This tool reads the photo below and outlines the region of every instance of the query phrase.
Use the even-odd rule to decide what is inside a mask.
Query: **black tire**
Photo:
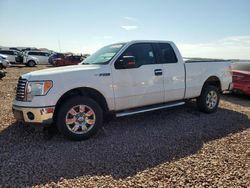
[[[4,67],[1,63],[0,66],[0,70],[4,69]]]
[[[0,79],[1,79],[6,76],[6,75],[5,71],[1,70],[0,71]]]
[[[56,127],[57,125],[59,131],[67,138],[77,141],[85,140],[95,135],[102,126],[103,120],[103,112],[101,108],[98,103],[96,103],[93,99],[86,97],[77,96],[77,97],[72,98],[63,103],[58,110],[56,117]],[[89,107],[94,111],[95,117],[95,122],[90,130],[85,133],[78,134],[71,131],[66,124],[66,116],[70,109],[78,105],[85,105]]]
[[[27,66],[32,67],[34,67],[36,65],[35,61],[31,60],[29,62],[28,60]]]
[[[207,113],[212,113],[216,111],[218,107],[220,99],[220,96],[218,88],[214,86],[210,85],[205,85],[202,90],[201,94],[197,99],[197,105],[200,111]],[[210,102],[207,103],[207,99],[211,93],[211,92],[217,96],[217,100],[214,99],[215,103],[212,106]]]

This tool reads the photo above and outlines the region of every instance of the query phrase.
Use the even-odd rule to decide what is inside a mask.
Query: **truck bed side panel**
[[[220,80],[221,86],[222,91],[227,90],[229,86],[229,85],[232,81],[232,77],[229,68],[229,63],[227,62],[196,62],[194,63],[185,63],[186,69],[186,93],[185,98],[192,98],[197,97],[201,94],[202,87],[207,79],[212,76],[215,76]]]

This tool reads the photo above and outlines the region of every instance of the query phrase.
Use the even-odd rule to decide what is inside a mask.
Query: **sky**
[[[250,0],[190,0],[186,1],[180,0],[93,0],[0,0],[0,46],[25,46],[41,48],[47,48],[56,51],[82,53],[92,53],[101,47],[108,44],[133,40],[166,40],[175,41],[183,56],[188,57],[221,58],[228,59],[232,58],[237,59],[250,59]]]

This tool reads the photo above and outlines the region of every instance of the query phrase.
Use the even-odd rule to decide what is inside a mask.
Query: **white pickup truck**
[[[118,117],[154,110],[176,106],[184,104],[187,99],[197,99],[197,103],[200,110],[206,113],[210,113],[216,111],[219,101],[221,92],[232,89],[232,79],[231,70],[229,62],[184,62],[179,51],[173,42],[155,41],[132,41],[130,42],[113,44],[102,48],[78,65],[41,70],[22,75],[19,80],[17,86],[16,97],[13,103],[13,112],[17,120],[26,123],[38,123],[56,125],[61,133],[68,138],[75,140],[81,140],[89,138],[98,131],[102,125],[104,119],[109,113],[114,114]]]

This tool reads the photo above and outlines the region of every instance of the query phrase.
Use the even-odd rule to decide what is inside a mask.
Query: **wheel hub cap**
[[[92,129],[95,123],[96,119],[94,111],[89,106],[85,105],[79,105],[72,107],[67,113],[65,118],[65,122],[67,126],[68,129],[72,132],[76,134],[83,134],[87,132],[91,129]]]
[[[210,91],[207,96],[206,101],[207,106],[209,109],[213,109],[217,104],[218,98],[217,93],[214,91]]]

